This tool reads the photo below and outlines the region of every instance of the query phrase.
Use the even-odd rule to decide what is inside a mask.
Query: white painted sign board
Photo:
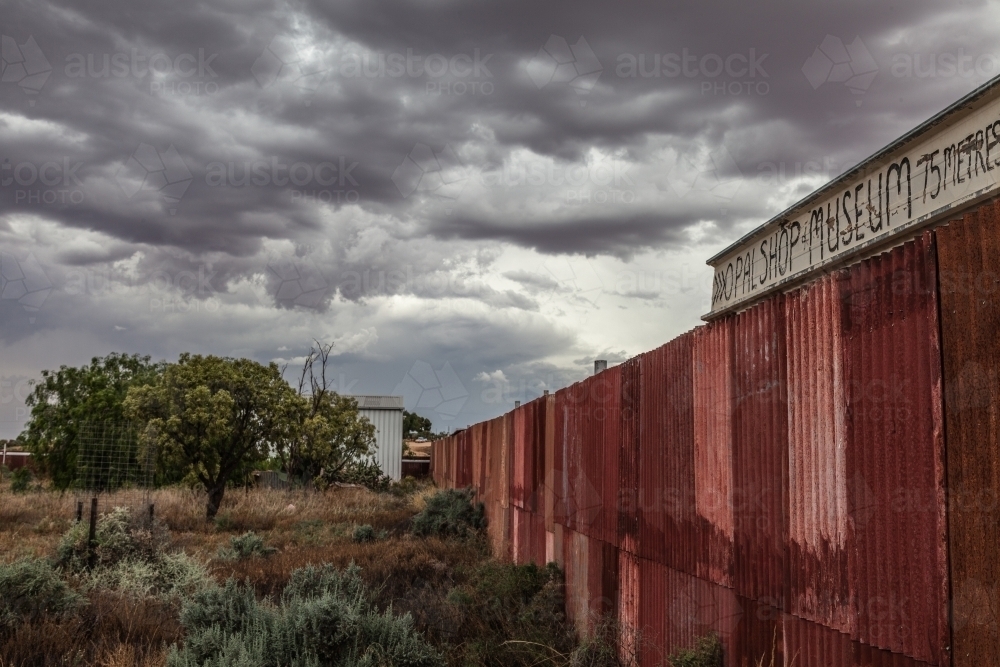
[[[1000,193],[1000,79],[995,79],[806,198],[708,261],[715,270],[712,293],[712,308],[705,320],[739,309],[772,292],[799,283],[820,270],[914,235],[917,230],[938,221],[946,220],[961,207]]]

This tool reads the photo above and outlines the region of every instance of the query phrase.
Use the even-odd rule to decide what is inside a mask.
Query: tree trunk
[[[225,482],[221,482],[212,487],[208,488],[208,497],[206,519],[210,520],[214,519],[221,505],[225,490]]]

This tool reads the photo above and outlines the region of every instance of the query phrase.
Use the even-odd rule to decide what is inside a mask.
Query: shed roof
[[[376,410],[404,410],[404,396],[398,396],[360,395],[352,396],[357,402],[359,409]]]

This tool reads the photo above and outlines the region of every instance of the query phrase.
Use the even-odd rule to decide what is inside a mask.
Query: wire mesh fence
[[[96,421],[77,424],[77,458],[74,488],[77,499],[77,518],[81,520],[84,506],[98,507],[100,512],[105,512],[114,507],[126,507],[133,511],[147,512],[152,516],[151,492],[155,483],[156,451],[152,444],[143,442],[135,425],[127,422],[105,422]]]

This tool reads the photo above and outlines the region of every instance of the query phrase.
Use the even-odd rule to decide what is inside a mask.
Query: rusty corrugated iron
[[[840,294],[837,276],[828,276],[786,297],[786,336],[788,341],[789,527],[790,611],[798,616],[856,636],[857,632],[848,569],[849,508],[848,503],[846,402],[844,376]]]
[[[944,502],[944,448],[935,252],[932,234],[928,232],[915,240],[852,267],[838,276],[841,293],[843,356],[847,413],[847,488],[853,531],[847,564],[857,622],[857,640],[939,666],[949,663],[948,578]]]
[[[739,638],[741,624],[745,623],[743,606],[732,590],[647,559],[639,558],[639,591],[640,661],[642,665],[661,665],[663,659],[679,650],[693,647],[700,636],[710,633],[718,634],[724,645],[727,666],[741,664],[736,658],[734,643]]]
[[[590,554],[589,537],[565,527],[562,532],[563,550],[562,560],[565,580],[566,606],[567,617],[581,635],[586,635],[591,628],[589,576],[590,570],[589,560]]]
[[[619,542],[618,533],[619,509],[621,505],[620,496],[622,490],[620,457],[621,439],[621,402],[622,366],[615,366],[584,382],[592,387],[591,408],[594,414],[596,431],[600,432],[599,458],[595,457],[591,462],[590,479],[601,481],[601,517],[599,539],[610,545],[617,547]]]
[[[1000,270],[996,259],[1000,254],[1000,202],[991,202],[936,231],[940,281],[940,303],[947,440],[950,564],[953,604],[953,658],[955,667],[1000,665],[1000,534],[998,530],[1000,475],[1000,312]]]
[[[664,525],[665,518],[666,490],[671,483],[665,477],[664,450],[669,446],[665,413],[664,393],[666,381],[663,368],[664,347],[641,355],[638,460],[638,488],[636,496],[638,525],[638,555],[647,559],[663,561],[665,556]]]
[[[733,582],[733,469],[732,464],[734,379],[733,374],[733,317],[724,317],[695,331],[693,355],[695,504],[698,542],[697,553],[697,576],[720,585],[731,587]]]
[[[781,619],[783,643],[782,649],[785,659],[785,664],[789,666],[828,667],[929,667],[928,663],[861,643],[844,634],[826,626],[803,619],[790,614],[784,614]]]
[[[695,456],[694,367],[693,356],[695,333],[689,333],[664,346],[664,377],[663,390],[667,438],[664,449],[664,477],[667,487],[664,493],[665,545],[666,564],[677,570],[693,575],[697,574],[698,525],[695,496]]]
[[[631,552],[624,550],[617,550],[618,562],[617,598],[616,605],[618,628],[618,650],[621,664],[630,664],[633,658],[640,655],[641,621],[641,598],[640,559]]]
[[[544,456],[541,481],[543,492],[543,509],[546,531],[552,533],[555,529],[555,497],[556,470],[555,466],[556,446],[556,428],[555,411],[556,399],[555,395],[548,395],[543,398],[545,402],[544,415]],[[554,545],[552,554],[546,558],[550,561],[555,560],[554,553],[556,553]]]
[[[734,438],[732,447],[734,540],[734,587],[738,595],[786,609],[787,585],[787,529],[786,506],[788,436],[786,386],[787,382],[783,295],[777,295],[737,315],[734,325],[735,345],[733,361],[734,388],[733,417]]]
[[[617,521],[617,536],[615,542],[621,549],[631,554],[639,554],[639,504],[640,476],[640,444],[642,393],[642,357],[636,357],[627,361],[621,365],[619,435],[616,445],[618,462],[619,471],[616,498],[618,512]]]
[[[557,560],[566,572],[567,614],[581,630],[592,628],[600,614],[613,614],[620,622],[623,649],[637,649],[646,665],[714,630],[724,639],[727,665],[753,664],[775,652],[775,665],[946,665],[949,661],[947,546],[945,542],[943,413],[934,235],[929,234],[734,316],[722,318],[649,353],[435,445],[432,455],[437,483],[461,486],[466,479],[484,488],[492,540],[518,562]],[[975,469],[977,439],[995,444],[996,434],[981,425],[992,418],[995,378],[975,365],[979,351],[997,344],[973,327],[982,305],[957,287],[943,297],[949,423],[966,439],[954,445],[953,493],[995,492],[994,457]],[[960,664],[990,664],[995,633],[996,577],[979,584],[975,572],[990,576],[996,566],[969,555],[956,561],[956,623],[994,622],[963,635],[973,657]],[[981,227],[999,216],[992,208],[988,217],[967,219],[968,235],[953,223],[942,257],[973,272],[986,272]],[[951,540],[969,550],[986,542],[980,533],[993,508],[957,509]]]

